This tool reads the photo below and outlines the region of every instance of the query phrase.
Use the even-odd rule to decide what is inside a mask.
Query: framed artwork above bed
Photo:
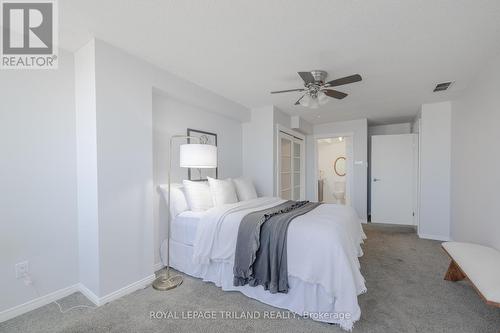
[[[188,139],[188,143],[194,143],[209,144],[217,146],[217,134],[205,131],[194,129],[187,128],[187,136],[198,137],[200,141]],[[188,168],[188,179],[194,181],[207,181],[207,176],[218,179],[218,168],[206,169]]]

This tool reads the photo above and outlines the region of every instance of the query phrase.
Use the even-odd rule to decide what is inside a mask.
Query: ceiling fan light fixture
[[[304,107],[315,109],[329,102],[330,98],[332,98],[340,100],[348,96],[346,93],[336,90],[330,88],[361,81],[362,77],[358,74],[352,75],[326,82],[327,72],[318,70],[307,72],[298,72],[299,75],[304,82],[304,88],[292,89],[277,91],[272,91],[271,94],[294,92],[297,91],[304,92],[304,95],[295,102],[295,105],[300,105]]]
[[[299,104],[303,106],[308,108],[315,109],[319,108],[319,106],[326,104],[329,100],[328,96],[323,92],[322,91],[318,91],[317,93],[306,92],[306,94],[299,100]]]
[[[320,105],[324,105],[328,103],[330,99],[328,97],[323,91],[319,91],[317,95],[317,98]]]
[[[317,109],[320,105],[320,104],[317,97],[310,97],[310,103],[309,107],[313,109]]]

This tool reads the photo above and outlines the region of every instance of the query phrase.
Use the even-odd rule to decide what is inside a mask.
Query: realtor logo
[[[0,0],[1,5],[2,47],[0,69],[53,69],[57,68],[58,62],[57,32],[57,21],[56,0],[32,0],[28,2],[17,0]]]

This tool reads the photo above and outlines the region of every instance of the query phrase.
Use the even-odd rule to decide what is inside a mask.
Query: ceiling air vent
[[[448,89],[454,82],[452,81],[448,82],[445,82],[437,84],[433,91],[435,92],[444,91]]]

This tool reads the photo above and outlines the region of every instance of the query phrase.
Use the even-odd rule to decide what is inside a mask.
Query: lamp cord
[[[93,306],[81,305],[77,305],[69,308],[65,310],[63,310],[61,305],[56,301],[53,302],[58,306],[60,313],[64,314],[74,309],[81,308],[95,309],[98,307]]]
[[[72,310],[79,308],[95,309],[98,307],[94,306],[82,305],[77,305],[64,310],[63,309],[60,303],[56,300],[52,302],[57,305],[57,306],[60,312],[60,313],[64,314]],[[23,276],[24,282],[27,286],[31,286],[39,299],[41,296],[39,291],[35,284],[28,273],[25,273]]]

